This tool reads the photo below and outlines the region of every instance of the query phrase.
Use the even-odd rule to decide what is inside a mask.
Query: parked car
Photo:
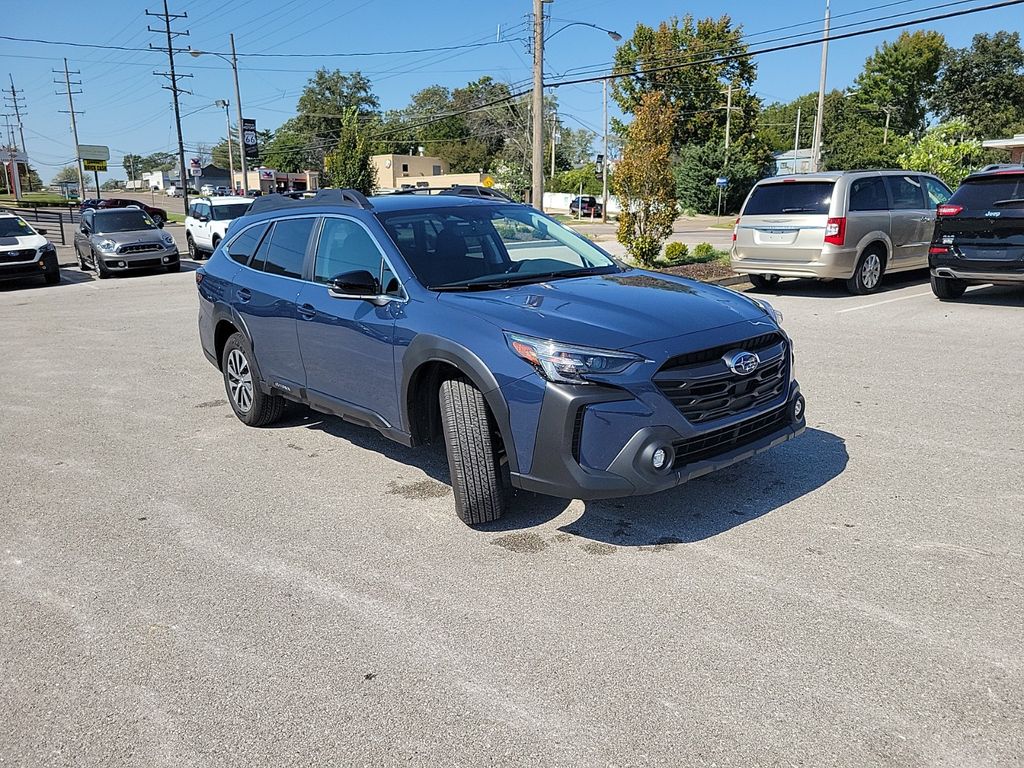
[[[190,258],[194,260],[213,252],[224,237],[231,222],[245,214],[252,202],[250,198],[238,197],[203,197],[190,202],[189,210],[185,219],[186,239]]]
[[[940,206],[929,253],[932,292],[942,300],[960,299],[969,284],[989,283],[1024,286],[1024,165],[994,165],[967,176],[946,204]]]
[[[97,208],[102,199],[96,198],[89,198],[81,201],[79,207],[79,212],[89,209],[93,209]]]
[[[262,196],[262,191],[258,189],[249,189],[246,193],[247,197],[253,198]]]
[[[940,179],[927,174],[897,170],[832,172],[769,178],[757,183],[747,197],[733,231],[732,269],[748,276],[756,289],[777,288],[781,277],[842,279],[851,293],[864,294],[877,291],[885,274],[926,268],[937,206],[947,201],[952,193]]]
[[[580,215],[590,217],[602,216],[602,203],[593,196],[576,196],[570,203],[570,213],[573,215]]]
[[[805,428],[804,401],[794,377],[791,343],[771,305],[728,289],[624,266],[589,241],[529,206],[454,189],[433,195],[397,194],[367,198],[351,190],[323,190],[312,199],[294,200],[274,194],[257,199],[198,273],[200,343],[208,359],[221,370],[231,407],[244,424],[260,427],[280,418],[287,399],[371,428],[407,446],[442,437],[446,446],[458,516],[471,525],[500,517],[513,487],[558,496],[587,499],[657,492],[750,457],[797,435]]]
[[[199,191],[200,195],[207,196],[211,196],[216,194],[216,189],[213,185],[205,184],[201,186]]]
[[[220,196],[228,196],[232,194],[230,189],[226,186],[220,185],[215,188],[214,194]]]
[[[34,228],[20,216],[8,211],[0,209],[0,280],[39,276],[48,284],[60,283],[61,278],[56,250],[45,236],[47,230]]]
[[[166,210],[161,208],[151,206],[144,203],[130,199],[108,198],[100,201],[95,208],[100,209],[125,208],[138,208],[146,212],[153,220],[157,225],[161,226],[168,220]]]
[[[183,192],[182,188],[173,185],[166,188],[166,195],[170,197],[178,198],[183,197]]]
[[[177,272],[180,268],[179,256],[173,237],[168,233],[162,231],[162,223],[158,223],[143,210],[133,207],[90,210],[84,212],[74,238],[74,245],[80,268],[84,270],[93,269],[101,279],[109,278],[112,274],[142,268],[164,267],[169,272]]]

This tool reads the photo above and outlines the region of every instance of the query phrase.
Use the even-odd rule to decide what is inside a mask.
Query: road
[[[0,368],[0,470],[5,478],[0,527],[0,766],[601,765],[1012,766],[1024,755],[1024,525],[1024,397],[1020,334],[1024,295],[1003,288],[972,288],[963,304],[939,304],[917,274],[872,297],[849,297],[836,286],[791,282],[774,299],[793,338],[811,427],[804,436],[753,460],[658,496],[582,504],[519,493],[507,518],[483,530],[468,529],[454,517],[444,455],[437,449],[407,450],[369,431],[296,407],[279,427],[247,430],[230,413],[219,374],[199,352],[191,271],[103,280],[70,270],[62,286],[0,288],[3,364]]]

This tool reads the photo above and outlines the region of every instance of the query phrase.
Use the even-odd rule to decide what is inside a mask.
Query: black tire
[[[195,243],[191,233],[186,233],[186,239],[189,257],[191,260],[196,261],[201,258],[201,254]]]
[[[956,300],[962,297],[966,290],[967,286],[967,282],[959,279],[939,277],[932,275],[930,278],[931,287],[935,296],[941,300],[946,301]]]
[[[253,354],[244,336],[240,333],[235,333],[226,341],[221,357],[221,367],[229,403],[239,420],[248,426],[257,427],[267,426],[281,418],[286,405],[284,398],[278,396],[265,394],[262,390],[259,375],[252,363]],[[235,379],[241,385],[233,391]],[[244,362],[244,367],[239,364],[239,359]],[[242,394],[239,390],[247,390],[246,394]],[[245,387],[246,375],[249,386]]]
[[[49,270],[45,271],[44,276],[45,283],[49,285],[55,285],[60,283],[61,279],[61,274],[58,267],[58,269]]]
[[[87,271],[90,269],[85,260],[81,254],[78,250],[76,245],[75,251],[78,263],[79,269],[83,271]]]
[[[780,277],[777,275],[749,274],[748,278],[755,289],[760,291],[773,290],[777,289],[780,283]]]
[[[864,295],[876,292],[880,287],[885,273],[886,259],[884,251],[877,247],[870,247],[862,254],[852,277],[846,281],[848,291],[852,294],[859,295]]]
[[[111,277],[111,273],[103,264],[102,260],[93,251],[92,254],[93,263],[99,279],[107,279]]]
[[[477,525],[497,520],[507,508],[510,493],[505,464],[502,459],[501,439],[482,393],[466,379],[454,378],[442,382],[439,394],[442,426],[458,518],[468,525]]]
[[[220,242],[220,237],[214,236],[211,241],[212,249],[209,255],[211,255],[217,248]]]
[[[168,273],[175,273],[180,272],[181,266],[180,261],[167,265],[166,269]]]

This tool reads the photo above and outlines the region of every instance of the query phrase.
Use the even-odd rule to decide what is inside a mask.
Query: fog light
[[[792,419],[795,423],[801,421],[804,417],[805,405],[805,401],[802,395],[800,395],[793,401],[792,408]]]
[[[120,262],[117,262],[117,266],[123,268],[126,266],[126,262],[122,261],[118,261]]]
[[[165,255],[162,259],[163,262],[166,263],[171,259]]]
[[[652,454],[652,464],[655,469],[658,470],[662,469],[665,465],[667,460],[667,451],[663,448],[659,448]]]

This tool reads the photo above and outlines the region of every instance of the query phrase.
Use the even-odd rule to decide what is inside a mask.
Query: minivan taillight
[[[845,237],[846,219],[845,217],[828,218],[826,226],[824,242],[826,243],[840,246],[844,244]]]
[[[740,217],[737,217],[734,223],[734,227],[732,233],[732,240],[734,243],[737,239],[737,228],[740,221]]]
[[[940,217],[956,216],[963,211],[963,206],[952,204],[942,204],[937,207],[937,215]]]

